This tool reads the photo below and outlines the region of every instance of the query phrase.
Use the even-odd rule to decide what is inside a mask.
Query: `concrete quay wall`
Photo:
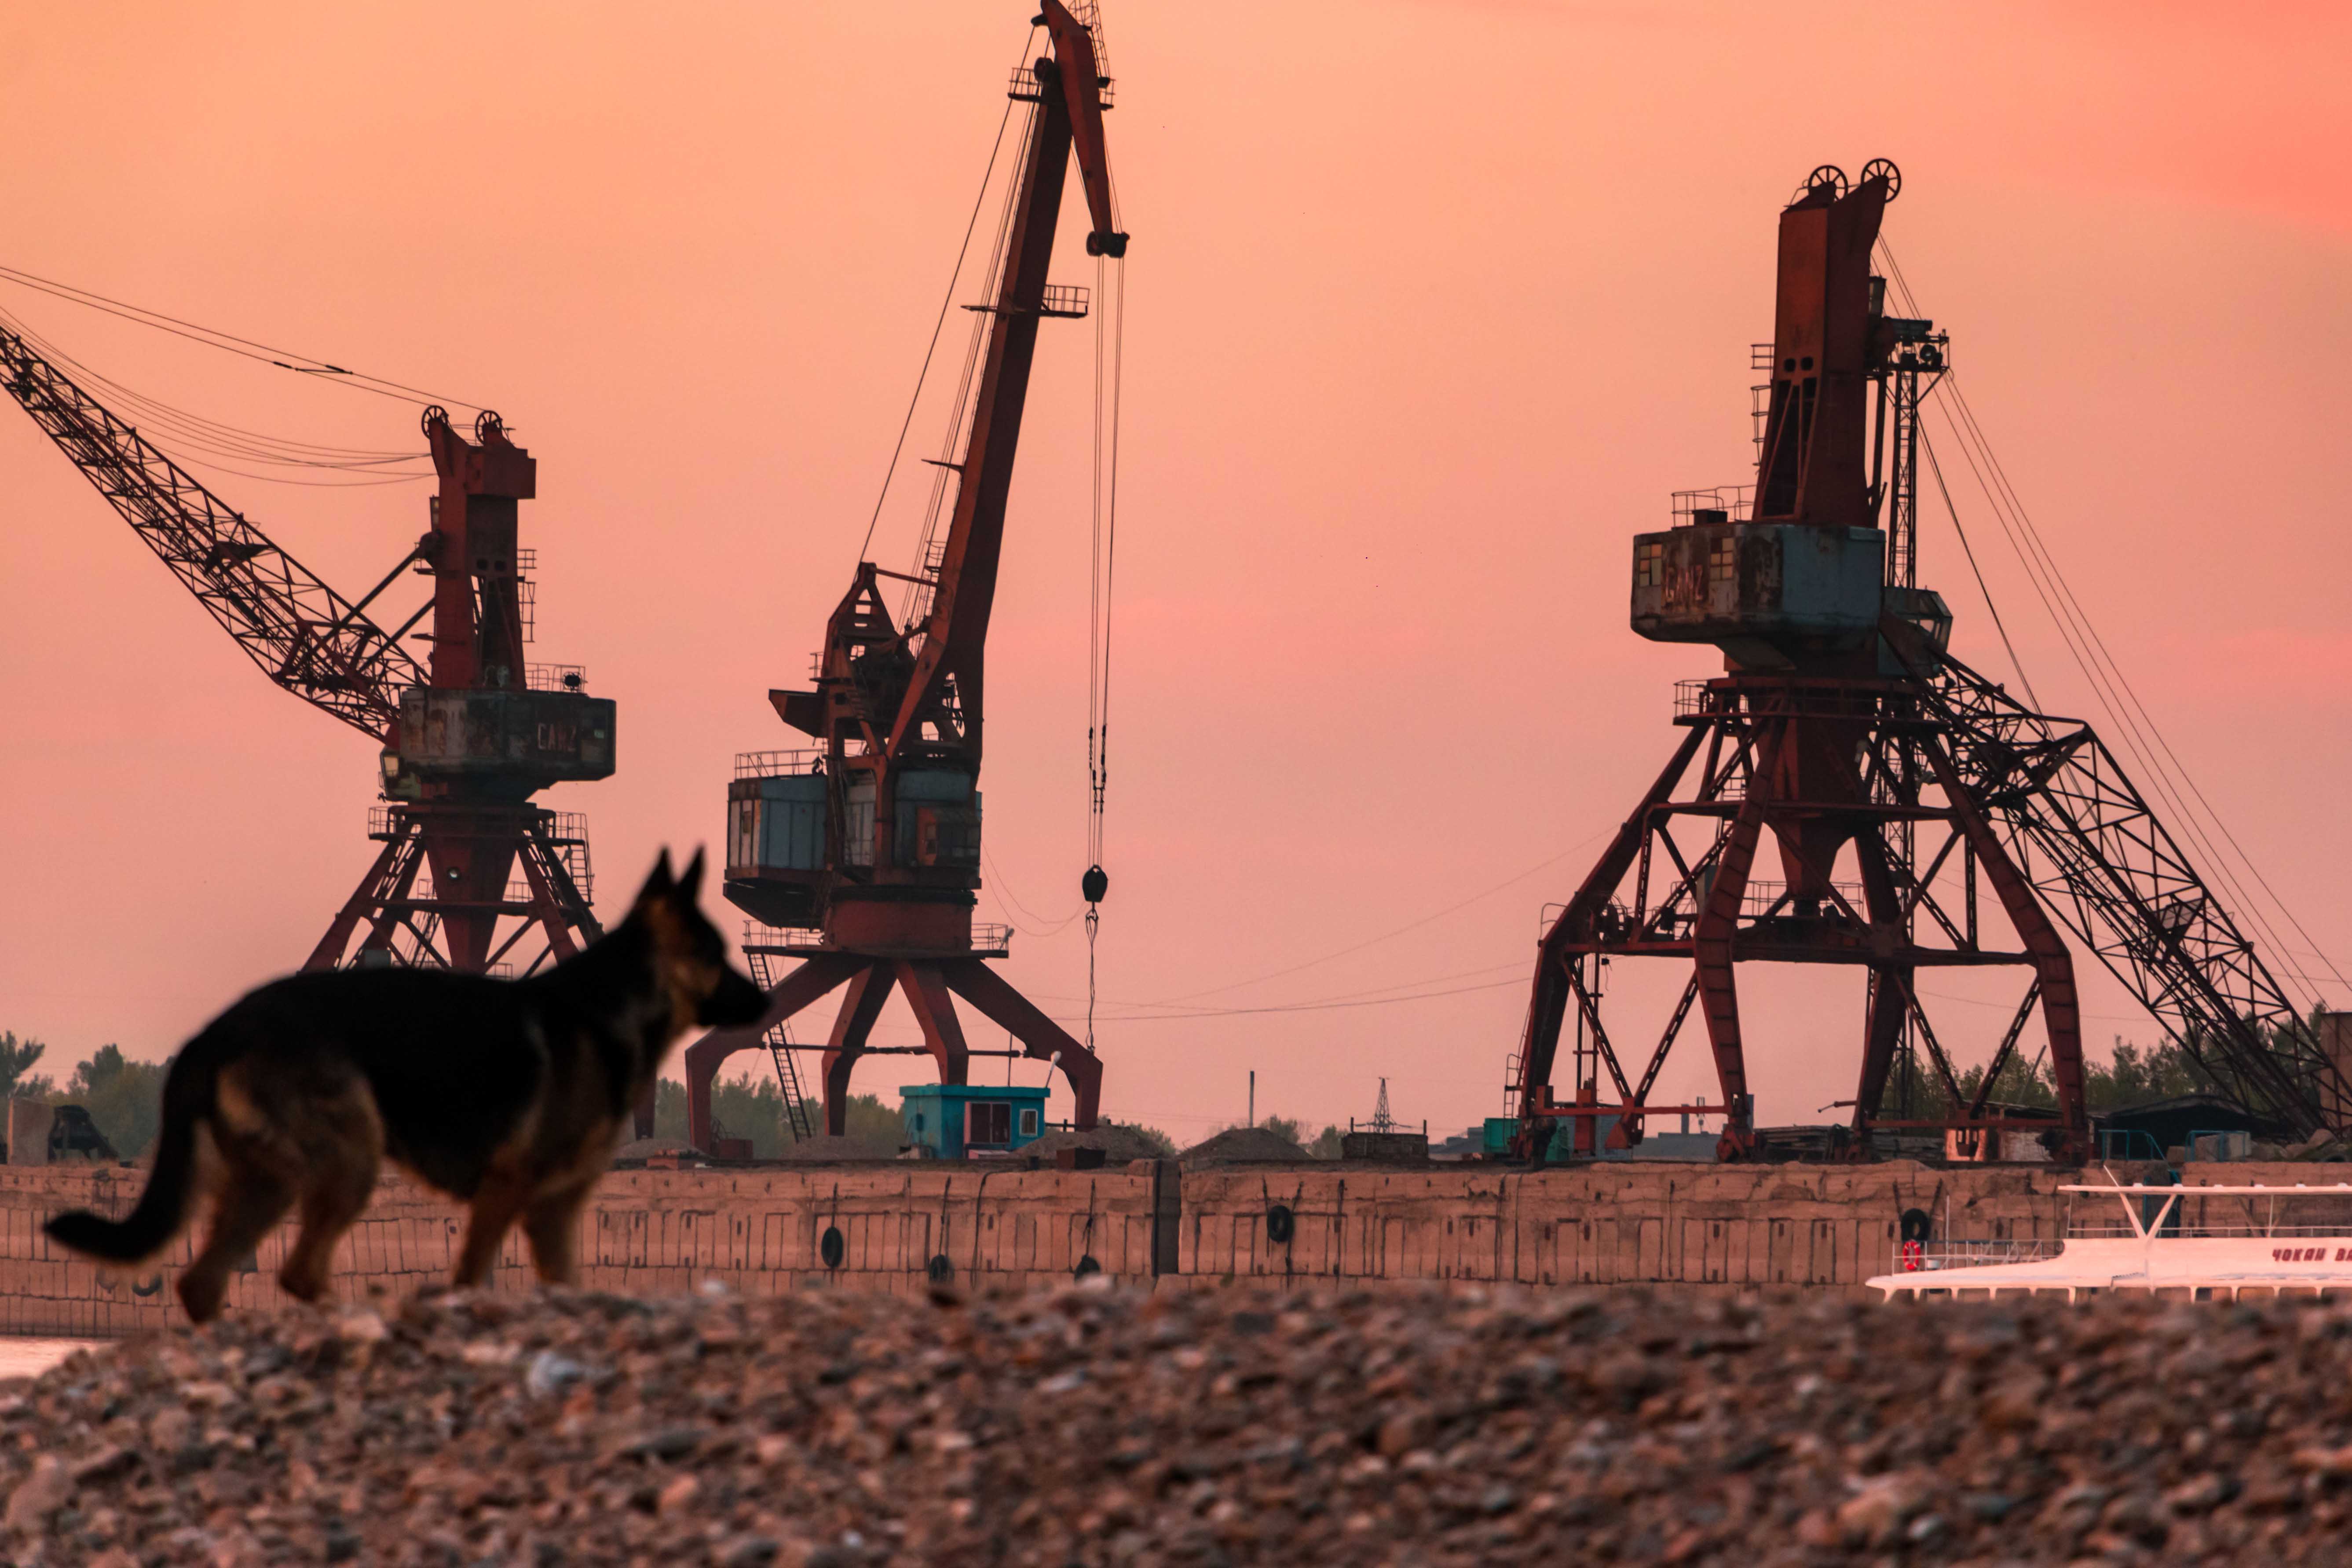
[[[1890,1266],[1904,1210],[1927,1210],[1939,1237],[2063,1237],[2074,1173],[2033,1167],[1931,1169],[1907,1163],[1847,1166],[1727,1166],[1619,1163],[1528,1173],[1475,1164],[1381,1167],[1332,1163],[1192,1169],[1160,1161],[1082,1173],[895,1161],[860,1164],[618,1171],[606,1177],[581,1219],[582,1284],[636,1295],[682,1292],[712,1277],[746,1294],[822,1288],[921,1292],[936,1269],[963,1290],[1016,1289],[1098,1270],[1118,1283],[1150,1289],[1507,1282],[1535,1287],[1618,1283],[1709,1290],[1784,1289],[1851,1292]],[[140,1270],[102,1269],[56,1249],[39,1229],[47,1216],[72,1206],[125,1213],[146,1179],[142,1169],[68,1165],[0,1168],[0,1333],[110,1336],[180,1321],[172,1286],[193,1256],[194,1232]],[[389,1176],[338,1253],[336,1291],[344,1300],[404,1294],[446,1279],[463,1237],[464,1210],[409,1180]],[[231,1306],[248,1311],[284,1304],[274,1276],[293,1237],[289,1226],[268,1237],[232,1284]],[[527,1247],[510,1235],[492,1288],[520,1292],[533,1282]],[[2352,1181],[2352,1166],[2273,1166],[2277,1184]],[[2260,1182],[2263,1166],[2189,1167],[2187,1181]]]

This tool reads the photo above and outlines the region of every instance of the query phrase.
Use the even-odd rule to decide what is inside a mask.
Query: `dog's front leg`
[[[542,1194],[532,1200],[525,1215],[524,1225],[540,1279],[547,1284],[568,1285],[576,1282],[575,1255],[579,1214],[593,1185],[593,1179],[574,1186]]]
[[[501,1173],[494,1173],[486,1179],[473,1197],[467,1236],[453,1281],[459,1288],[476,1288],[487,1281],[509,1229],[524,1209],[529,1195],[527,1184]]]

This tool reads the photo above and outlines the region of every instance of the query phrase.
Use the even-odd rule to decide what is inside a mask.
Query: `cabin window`
[[[1034,1108],[1024,1108],[1020,1113],[1020,1129],[1022,1136],[1034,1138],[1038,1134],[1039,1125],[1039,1110]]]
[[[733,803],[729,864],[732,867],[752,867],[758,865],[758,816],[760,802],[756,799],[743,799]]]
[[[1664,581],[1663,553],[1664,547],[1662,543],[1637,543],[1635,562],[1635,586],[1656,586]]]
[[[966,1143],[977,1146],[1005,1145],[1011,1142],[1012,1108],[1009,1102],[974,1101],[967,1107]]]
[[[1736,574],[1737,551],[1736,541],[1727,536],[1716,539],[1710,546],[1709,562],[1711,580],[1719,582],[1731,580]]]

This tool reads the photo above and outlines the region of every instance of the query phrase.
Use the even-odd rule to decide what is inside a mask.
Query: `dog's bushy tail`
[[[180,1231],[193,1196],[198,1122],[209,1110],[213,1082],[209,1053],[198,1050],[205,1038],[201,1035],[173,1063],[166,1079],[157,1150],[146,1186],[131,1213],[119,1223],[89,1211],[71,1211],[52,1217],[43,1227],[51,1239],[70,1250],[101,1261],[128,1264],[143,1261],[162,1250]]]

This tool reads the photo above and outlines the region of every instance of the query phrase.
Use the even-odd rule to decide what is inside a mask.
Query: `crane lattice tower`
[[[1866,977],[1851,1123],[1832,1146],[1858,1158],[1879,1131],[1939,1131],[1960,1155],[1995,1157],[2003,1135],[2036,1136],[2063,1159],[2088,1152],[2081,1025],[2070,934],[2121,979],[2231,1094],[2305,1131],[2352,1123],[2352,1089],[2123,769],[2087,724],[2032,711],[1952,656],[1945,602],[1916,582],[1916,461],[1921,401],[1948,367],[1948,339],[1928,321],[1890,315],[1872,252],[1900,174],[1876,160],[1853,184],[1835,167],[1817,169],[1780,216],[1774,342],[1757,350],[1769,378],[1754,485],[1676,494],[1670,528],[1634,538],[1631,623],[1644,638],[1716,646],[1725,673],[1681,684],[1675,708],[1683,740],[1541,942],[1524,1037],[1511,1071],[1522,1156],[1543,1159],[1565,1123],[1573,1151],[1591,1152],[1599,1120],[1613,1115],[1612,1144],[1638,1142],[1645,1112],[1724,1113],[1723,1158],[1757,1155],[1754,1082],[1737,980],[1740,964],[1779,963],[1860,968]],[[2021,997],[1978,1087],[1967,1093],[1916,982],[1941,967],[2021,971]],[[1601,1005],[1607,965],[1639,959],[1686,966],[1681,994],[1645,1057],[1622,1057]],[[1651,1104],[1659,1071],[1694,1011],[1711,1051],[1724,1106]],[[2058,1105],[2056,1118],[2021,1116],[1990,1098],[2038,1013]],[[1559,1099],[1553,1078],[1567,1034],[1573,1098]],[[1897,1069],[1925,1058],[1923,1086]]]

